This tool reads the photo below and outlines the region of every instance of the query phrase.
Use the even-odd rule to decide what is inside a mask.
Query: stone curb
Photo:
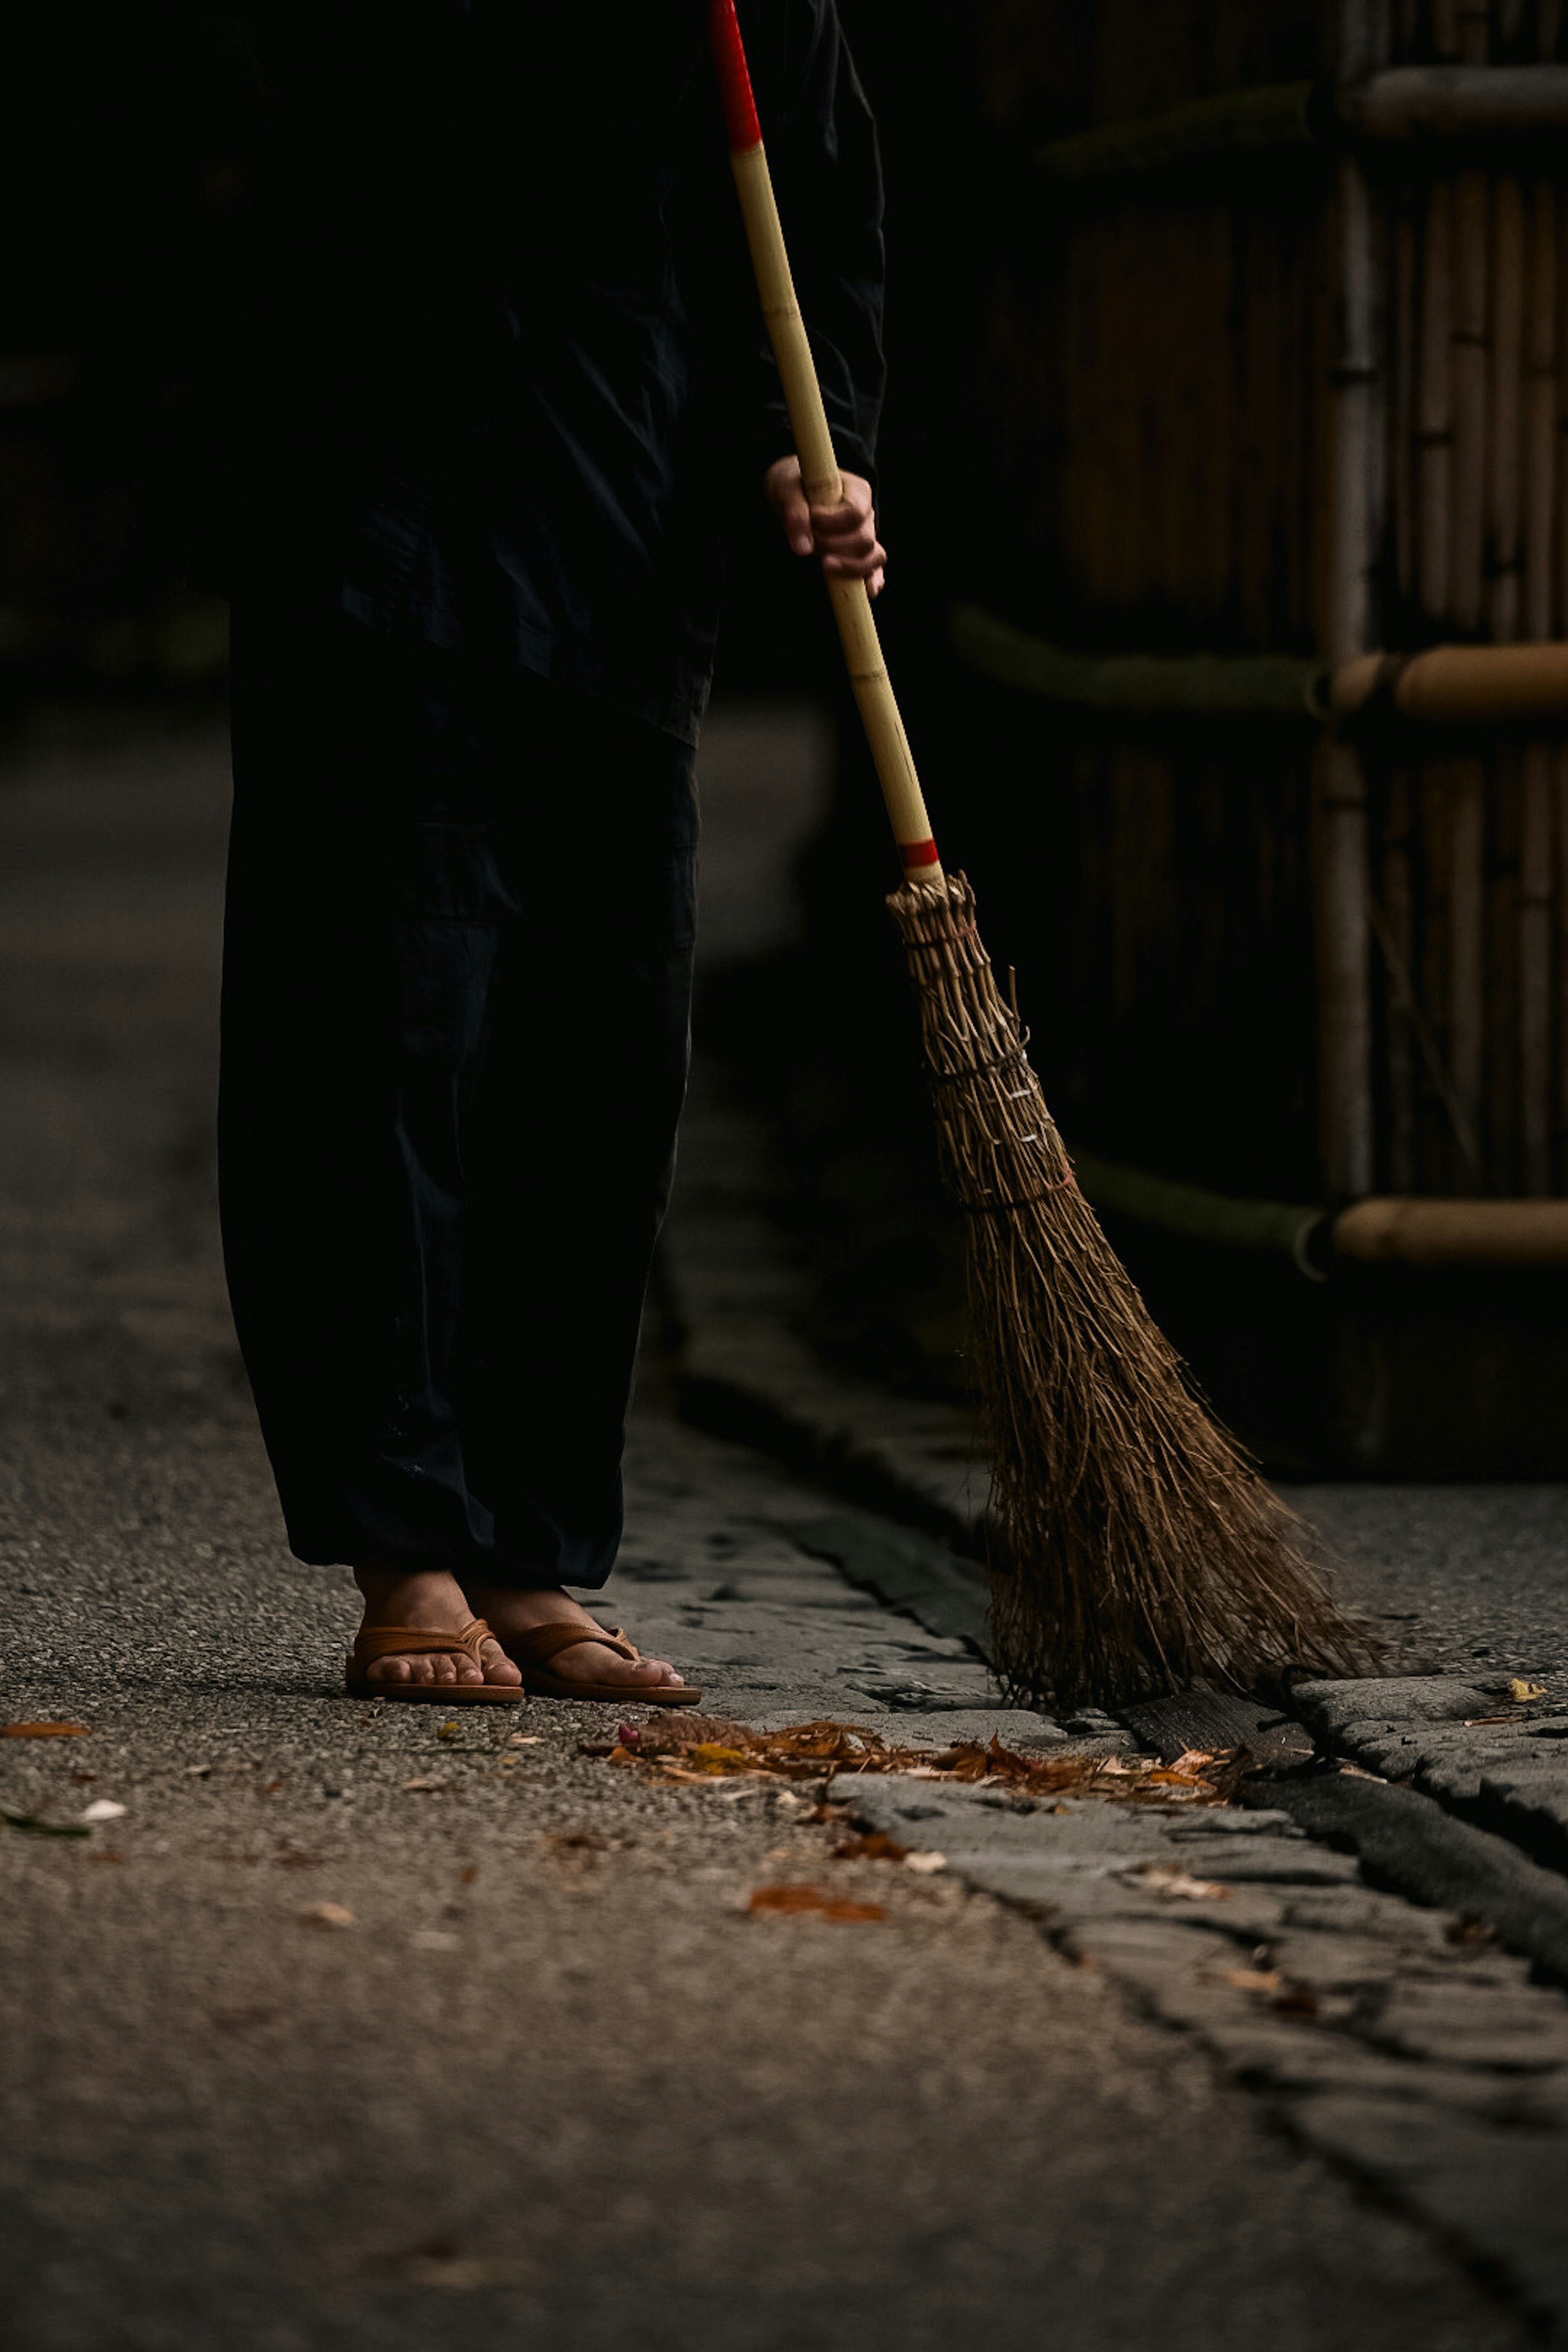
[[[1379,1779],[1419,1794],[1456,1822],[1503,1843],[1559,1880],[1568,1874],[1568,1720],[1553,1704],[1549,1713],[1452,1677],[1415,1676],[1300,1685],[1291,1695],[1291,1705],[1321,1745]]]
[[[1443,1901],[1442,1867],[1450,1834],[1496,1847],[1411,1793],[1350,1778],[1296,1784],[1300,1793],[1359,1791],[1362,1858],[1326,1849],[1283,1783],[1268,1811],[1153,1814],[1082,1799],[1020,1814],[1002,1794],[892,1776],[837,1782],[861,1825],[944,1853],[948,1867],[973,1887],[1022,1910],[1069,1961],[1106,1970],[1152,2016],[1194,2037],[1229,2076],[1264,2099],[1274,2119],[1300,2144],[1399,2203],[1509,2296],[1552,2344],[1568,2342],[1568,2011],[1555,1991],[1531,1982],[1529,1963],[1470,1943],[1464,1916],[1416,1908],[1379,1885],[1376,1826],[1385,1800],[1436,1826],[1426,1901]],[[1348,1813],[1327,1826],[1336,1838],[1347,1834]],[[1511,1871],[1533,1868],[1503,1847]]]

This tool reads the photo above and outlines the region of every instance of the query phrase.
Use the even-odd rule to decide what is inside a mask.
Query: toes
[[[505,1654],[495,1641],[491,1640],[482,1644],[483,1678],[494,1684],[515,1686],[521,1683],[521,1670]]]
[[[629,1684],[649,1686],[680,1683],[681,1676],[669,1662],[644,1659],[634,1664],[621,1661],[620,1673]]]
[[[367,1671],[367,1680],[372,1683],[393,1684],[406,1682],[411,1679],[411,1661],[405,1657],[389,1656],[373,1661]]]

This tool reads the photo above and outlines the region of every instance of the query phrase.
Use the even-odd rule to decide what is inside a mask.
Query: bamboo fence
[[[1004,274],[989,421],[998,471],[1023,487],[1026,550],[991,600],[1055,640],[1099,653],[1319,655],[1568,638],[1568,164],[1542,135],[1362,135],[1241,151],[1234,128],[1253,115],[1213,99],[1213,58],[1228,24],[1241,44],[1262,22],[1238,1],[1169,14],[1161,103],[1173,130],[1101,147],[1137,161],[1226,127],[1223,157],[1092,177],[1093,141],[1079,137],[1053,184],[1049,232]],[[1219,721],[1173,730],[1103,722],[1066,730],[1065,777],[1040,806],[1041,856],[1058,855],[1082,887],[1054,901],[1047,976],[1092,1012],[1047,1077],[1097,1146],[1156,1171],[1267,1193],[1546,1195],[1568,1189],[1568,749],[1542,729],[1381,728],[1354,742]],[[1461,69],[1468,106],[1499,68],[1497,121],[1529,109],[1529,67],[1568,63],[1568,13],[1559,0],[1337,0],[1317,24],[1318,58],[1282,46],[1263,63],[1283,87],[1251,114],[1289,126],[1286,77],[1328,65],[1356,122],[1356,91],[1375,76],[1387,131],[1423,69]],[[1103,122],[1107,68],[1089,101]]]

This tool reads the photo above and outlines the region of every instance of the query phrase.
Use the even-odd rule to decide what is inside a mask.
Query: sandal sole
[[[346,1685],[346,1696],[361,1700],[383,1699],[399,1703],[457,1705],[489,1703],[521,1704],[528,1695],[524,1687],[509,1685],[450,1685],[378,1684],[365,1682]]]
[[[531,1696],[623,1706],[629,1705],[668,1706],[699,1705],[702,1690],[686,1685],[610,1685],[573,1683],[524,1669],[523,1690]]]

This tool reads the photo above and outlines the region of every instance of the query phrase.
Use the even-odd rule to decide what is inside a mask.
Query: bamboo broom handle
[[[842,481],[810,346],[796,297],[733,0],[709,0],[710,34],[729,131],[731,163],[766,327],[773,343],[808,503],[815,509],[836,505],[842,498]],[[923,881],[942,880],[942,873],[909,743],[887,670],[865,582],[829,575],[827,584],[853,688],[906,873]]]

